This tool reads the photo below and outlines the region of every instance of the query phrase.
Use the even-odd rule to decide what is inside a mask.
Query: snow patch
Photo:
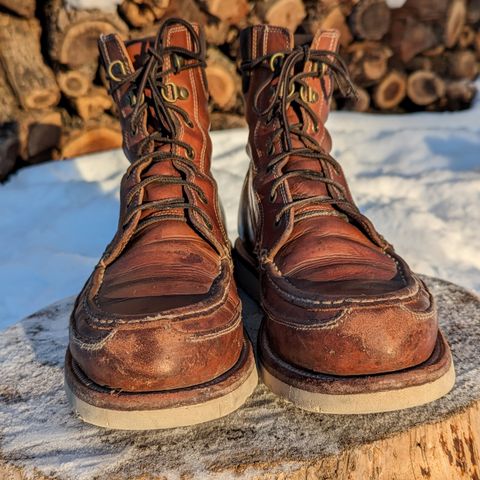
[[[480,292],[480,133],[480,101],[472,110],[452,113],[422,113],[406,115],[381,115],[334,112],[328,123],[334,142],[333,154],[343,166],[358,205],[415,271],[444,278]],[[0,188],[0,329],[53,302],[78,293],[115,231],[118,219],[119,181],[128,165],[122,150],[86,156],[66,162],[52,162],[23,169]],[[226,213],[230,239],[235,240],[238,203],[242,184],[248,165],[248,158],[245,151],[247,132],[241,129],[213,133],[213,170]]]

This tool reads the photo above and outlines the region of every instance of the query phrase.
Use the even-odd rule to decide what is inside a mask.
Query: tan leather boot
[[[263,380],[274,392],[308,411],[336,413],[364,413],[400,409],[429,402],[447,393],[454,383],[454,370],[449,348],[438,327],[434,300],[425,285],[409,268],[355,205],[339,163],[330,156],[331,140],[325,126],[334,79],[347,94],[352,88],[345,65],[337,54],[338,34],[335,30],[319,32],[309,44],[297,45],[286,29],[269,26],[255,26],[244,31],[241,36],[243,83],[250,132],[248,150],[251,162],[244,186],[239,215],[239,237],[234,256],[240,285],[261,301],[265,314],[258,345]]]
[[[125,154],[132,162],[121,183],[120,223],[117,232],[76,301],[70,324],[70,343],[66,357],[66,389],[73,408],[85,421],[102,426],[123,429],[153,429],[195,424],[223,416],[240,407],[255,388],[257,377],[251,345],[244,334],[241,318],[241,305],[233,278],[230,246],[225,230],[215,183],[210,171],[211,149],[207,103],[208,96],[204,72],[204,41],[198,27],[173,18],[163,23],[156,38],[123,43],[117,35],[101,36],[99,47],[122,122]]]

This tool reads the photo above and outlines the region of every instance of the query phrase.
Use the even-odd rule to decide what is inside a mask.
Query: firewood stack
[[[477,77],[480,60],[480,0],[407,0],[401,8],[391,9],[385,0],[125,0],[111,0],[111,11],[78,9],[85,0],[0,0],[0,180],[18,167],[52,158],[66,158],[121,145],[121,136],[112,103],[107,93],[105,75],[98,62],[97,39],[101,33],[117,32],[124,38],[135,38],[154,34],[159,22],[169,16],[179,16],[204,25],[208,44],[207,74],[211,96],[212,128],[243,126],[241,84],[237,61],[239,31],[246,26],[262,22],[284,26],[296,33],[311,34],[322,28],[340,29],[342,50],[358,89],[358,101],[334,97],[332,108],[366,111],[396,112],[457,110],[469,107],[476,93],[472,82]]]

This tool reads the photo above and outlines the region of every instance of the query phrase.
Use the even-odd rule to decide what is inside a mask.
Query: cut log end
[[[408,77],[407,84],[407,92],[409,99],[417,105],[424,106],[434,103],[445,94],[445,85],[444,81],[431,71],[420,70],[413,73]]]
[[[375,88],[373,98],[376,106],[382,110],[388,110],[393,109],[399,105],[402,102],[406,95],[406,78],[404,74],[397,71],[391,71]]]
[[[122,145],[122,135],[120,131],[107,127],[95,127],[90,129],[77,131],[73,132],[65,141],[61,151],[61,158],[71,158],[95,152],[120,148]]]
[[[363,0],[356,5],[350,17],[350,22],[351,28],[355,36],[360,39],[373,40],[380,40],[389,30],[391,15],[390,9],[384,0]]]

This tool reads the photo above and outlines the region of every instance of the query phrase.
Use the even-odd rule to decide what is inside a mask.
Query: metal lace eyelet
[[[172,82],[171,82],[161,85],[160,90],[162,97],[166,102],[170,103],[174,103],[177,99],[184,100],[189,97],[189,92],[187,88],[179,86]],[[171,96],[169,95],[171,92]]]
[[[276,63],[282,61],[285,55],[282,53],[275,53],[275,54],[271,56],[269,63],[270,69],[273,71],[271,72],[275,72],[277,66]]]
[[[187,150],[187,157],[191,160],[193,160],[195,157],[195,150],[192,148],[191,148]]]
[[[183,67],[185,63],[184,59],[180,56],[176,54],[173,54],[172,57],[172,63],[176,71],[179,71],[181,67]]]
[[[127,75],[126,74],[126,68],[124,63],[120,60],[117,60],[109,64],[107,71],[108,75],[110,79],[115,81],[118,82],[122,80],[122,78],[118,76],[119,74],[123,76]],[[118,67],[115,69],[118,69],[116,74],[114,71],[115,67]],[[119,69],[120,73],[118,73]]]
[[[318,100],[319,96],[317,92],[309,86],[308,87],[302,86],[300,89],[300,96],[303,101],[307,103],[314,103]]]

